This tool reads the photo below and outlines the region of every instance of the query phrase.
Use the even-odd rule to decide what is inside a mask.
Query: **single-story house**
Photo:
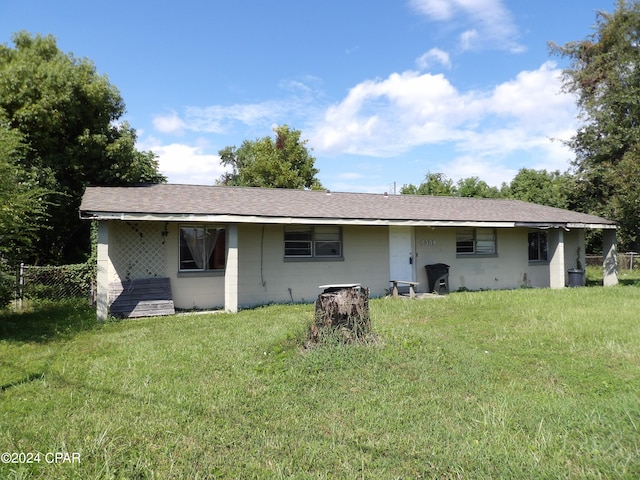
[[[449,266],[448,286],[451,291],[529,287],[564,288],[568,283],[568,271],[584,261],[586,229],[602,229],[605,286],[617,284],[616,247],[616,222],[596,216],[514,200],[354,193],[238,187],[161,184],[127,187],[88,187],[81,202],[80,217],[98,222],[98,318],[106,318],[114,299],[109,286],[139,279],[160,277],[168,279],[175,308],[189,309],[223,308],[227,311],[274,302],[311,302],[319,295],[319,285],[359,283],[369,288],[372,296],[382,296],[390,289],[390,280],[414,281],[418,292],[428,291],[427,265],[442,264]]]

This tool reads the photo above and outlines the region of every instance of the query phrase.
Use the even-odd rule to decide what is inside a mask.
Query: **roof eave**
[[[571,228],[582,229],[616,229],[618,228],[617,224],[605,223],[568,223],[566,228],[573,229]]]
[[[574,229],[616,229],[618,225],[609,223],[596,223],[574,222],[516,222],[514,226],[538,229],[544,229],[561,228],[569,230]]]
[[[515,227],[515,222],[492,221],[440,220],[398,219],[308,217],[278,216],[254,216],[229,214],[151,213],[119,212],[109,212],[84,210],[80,212],[81,219],[90,220],[149,221],[183,222],[228,223],[281,224],[316,224],[347,225],[414,226],[437,227],[483,227],[504,228]]]
[[[156,213],[112,212],[81,210],[80,218],[86,220],[154,221],[177,222],[234,223],[272,224],[359,225],[399,226],[450,227],[505,228],[520,227],[542,229],[558,228],[571,229],[616,229],[618,225],[607,223],[550,222],[481,221],[477,220],[449,220],[405,219],[353,218],[309,217],[244,215],[230,214]]]

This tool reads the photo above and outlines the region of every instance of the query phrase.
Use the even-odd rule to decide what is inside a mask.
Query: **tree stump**
[[[336,335],[346,343],[364,339],[371,331],[371,325],[369,311],[369,288],[353,287],[351,288],[343,288],[329,289],[319,295],[315,303],[314,322],[309,333],[309,340],[313,343],[317,343],[327,336]]]

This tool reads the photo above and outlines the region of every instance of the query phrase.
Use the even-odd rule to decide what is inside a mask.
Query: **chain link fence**
[[[617,257],[618,270],[631,270],[640,268],[640,254],[633,252],[628,252],[626,253],[619,253]],[[585,255],[586,264],[589,266],[596,266],[601,267],[603,264],[603,255]]]
[[[22,307],[25,299],[32,300],[50,300],[54,301],[72,298],[83,298],[92,303],[95,301],[95,265],[85,263],[59,266],[33,266],[21,264],[16,276],[16,290],[15,295],[17,307]]]
[[[13,297],[17,308],[22,308],[24,300],[59,300],[71,298],[82,298],[93,304],[95,303],[95,289],[96,269],[95,264],[85,263],[59,266],[33,266],[22,264],[15,276],[15,289],[11,287],[13,277],[5,272],[0,279],[1,286],[5,289],[15,290]],[[618,270],[631,270],[640,268],[640,254],[633,252],[618,254]],[[602,266],[603,257],[598,255],[586,255],[586,265]],[[10,292],[7,292],[7,301],[10,301]]]

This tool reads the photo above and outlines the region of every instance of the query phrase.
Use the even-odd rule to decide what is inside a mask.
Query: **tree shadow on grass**
[[[56,302],[37,303],[27,312],[0,311],[0,340],[23,342],[32,342],[45,343],[57,339],[62,339],[71,337],[78,333],[91,330],[98,326],[95,315],[95,309],[86,304],[86,300],[79,299]]]

